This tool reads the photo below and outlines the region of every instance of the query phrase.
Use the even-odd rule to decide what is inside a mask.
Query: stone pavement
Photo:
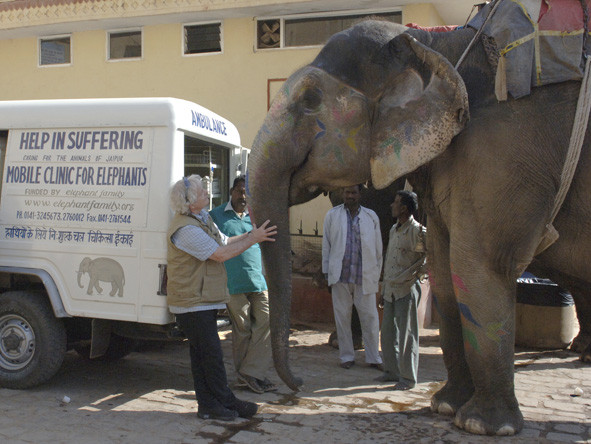
[[[516,358],[516,391],[525,419],[525,429],[515,437],[494,438],[470,435],[454,427],[451,418],[432,413],[429,409],[431,395],[441,387],[446,376],[435,328],[421,330],[420,384],[409,392],[395,392],[372,381],[380,372],[364,366],[363,351],[357,351],[357,364],[349,370],[338,368],[338,351],[327,344],[329,326],[318,326],[314,329],[302,327],[294,330],[291,337],[291,362],[294,373],[304,379],[305,384],[301,392],[293,393],[271,371],[269,377],[280,386],[277,392],[259,395],[236,388],[238,397],[261,403],[260,413],[250,420],[240,419],[231,423],[197,419],[186,343],[152,344],[116,363],[87,362],[70,352],[59,374],[45,385],[25,391],[0,389],[0,442],[13,444],[32,443],[160,443],[360,443],[502,443],[591,442],[591,366],[580,363],[576,354],[565,351],[546,351],[518,350]],[[235,383],[231,359],[230,332],[223,331],[223,346],[231,385]],[[576,386],[583,390],[583,396],[573,396]],[[64,396],[70,397],[70,402],[64,402]]]

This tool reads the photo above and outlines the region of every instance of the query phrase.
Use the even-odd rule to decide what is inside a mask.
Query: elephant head
[[[79,287],[81,288],[85,287],[81,284],[81,278],[83,273],[88,273],[91,265],[92,261],[89,257],[85,257],[81,262],[79,266],[79,269],[77,273],[77,279]]]
[[[405,33],[406,28],[392,23],[367,21],[333,36],[312,63],[294,73],[285,83],[275,98],[253,144],[248,175],[248,191],[253,216],[259,223],[269,218],[278,228],[276,242],[261,245],[268,278],[270,301],[273,357],[278,374],[289,387],[295,390],[303,382],[291,373],[288,362],[288,347],[291,294],[291,274],[288,206],[308,201],[322,192],[371,180],[376,188],[383,188],[399,177],[420,167],[445,150],[453,137],[461,131],[468,118],[468,105],[466,89],[460,76],[445,58]]]

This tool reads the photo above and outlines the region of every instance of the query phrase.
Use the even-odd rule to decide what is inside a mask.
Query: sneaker
[[[243,418],[250,418],[256,414],[259,406],[255,403],[247,401],[236,399],[235,403],[232,407],[237,413],[237,415]]]
[[[257,383],[258,382],[260,387],[265,391],[263,392],[270,392],[275,391],[277,390],[277,386],[271,382],[268,378],[263,379],[265,380],[261,380],[257,379]]]
[[[345,369],[349,369],[356,363],[353,361],[345,361],[347,362],[342,362],[340,363],[340,367]]]
[[[256,378],[240,373],[239,372],[238,381],[239,383],[243,383],[244,384],[252,391],[258,394],[260,394],[264,393],[264,389],[258,383]]]
[[[212,420],[231,421],[237,418],[240,414],[235,410],[229,409],[222,406],[217,406],[219,407],[207,408],[199,407],[198,410],[197,416],[202,419],[208,420]]]

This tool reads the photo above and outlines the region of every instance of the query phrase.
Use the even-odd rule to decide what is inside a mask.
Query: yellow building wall
[[[443,24],[443,20],[432,5],[427,3],[421,3],[408,5],[403,9],[403,24],[415,23],[426,27],[435,26],[439,26]]]
[[[148,26],[143,27],[143,54],[140,60],[108,61],[106,53],[107,43],[107,30],[79,32],[71,34],[72,64],[64,66],[38,66],[38,38],[0,40],[0,52],[5,63],[0,73],[0,96],[4,100],[106,97],[146,97],[169,96],[193,101],[227,118],[237,126],[244,146],[250,147],[267,111],[267,79],[287,78],[293,72],[313,59],[321,48],[265,50],[254,51],[255,21],[251,18],[224,20],[222,25],[223,54],[182,55],[182,23]],[[322,221],[331,204],[327,198],[322,196],[308,203],[291,208],[290,216],[292,232],[297,232],[301,225],[304,234],[313,234],[316,227],[322,235]],[[430,4],[407,5],[403,10],[403,23],[414,22],[429,26],[441,24],[441,19]],[[274,83],[273,90],[277,90],[281,83]]]
[[[182,23],[143,27],[143,55],[141,60],[128,60],[108,61],[106,56],[107,36],[106,31],[79,32],[71,34],[72,64],[38,67],[38,40],[34,38],[11,40],[0,40],[0,51],[5,61],[10,61],[0,72],[0,96],[5,100],[104,97],[173,96],[196,102],[229,119],[239,128],[244,146],[250,146],[267,112],[267,78],[286,78],[295,70],[313,59],[320,48],[254,51],[254,21],[250,19],[233,19],[223,21],[223,53],[183,56],[182,51]]]

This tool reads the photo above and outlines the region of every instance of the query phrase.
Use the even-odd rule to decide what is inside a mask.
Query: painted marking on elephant
[[[454,292],[456,290],[455,289],[459,289],[463,291],[465,293],[469,293],[469,292],[466,286],[460,276],[452,272],[452,281],[454,288]],[[457,296],[457,291],[456,294]]]
[[[323,122],[318,119],[316,119],[317,129],[317,131],[314,137],[314,140],[316,140],[322,137],[326,134],[326,126]]]
[[[464,340],[464,346],[465,350],[470,351],[474,351],[480,354],[480,347],[476,336],[473,332],[466,328],[467,327],[462,326],[462,332]]]
[[[431,270],[428,270],[428,276],[430,285],[432,289],[436,289],[437,287],[433,273],[432,274]]]
[[[402,145],[398,139],[394,137],[389,137],[380,144],[380,149],[382,149],[386,155],[393,152],[399,160],[402,147]]]
[[[482,328],[481,324],[474,318],[469,307],[465,304],[459,302],[458,305],[460,312],[464,319],[470,322],[480,328]]]
[[[262,145],[262,150],[264,157],[268,159],[270,156],[270,148],[275,145],[275,144],[269,136],[264,137],[271,134],[269,127],[265,124],[263,124],[260,129],[255,139],[255,143]],[[260,141],[264,138],[265,140],[262,144]]]
[[[279,125],[280,129],[284,127],[286,123],[290,125],[292,127],[295,121],[294,118],[292,114],[285,114],[283,119],[281,119],[281,121]]]
[[[346,140],[348,145],[353,151],[357,153],[358,150],[355,141],[355,139],[360,130],[366,125],[364,124],[363,124],[358,127],[351,130]]]
[[[286,102],[289,95],[289,88],[285,85],[277,94],[271,104],[269,108],[268,114],[273,116],[277,114],[282,111],[285,107]]]
[[[412,142],[412,137],[415,133],[413,124],[409,121],[405,121],[403,125],[403,129],[406,140],[410,143]]]
[[[337,122],[342,125],[347,125],[357,114],[357,110],[353,108],[354,109],[347,109],[350,108],[347,98],[342,96],[337,98],[337,101],[340,106],[339,108],[335,107],[332,109],[332,113],[333,119]]]
[[[486,335],[496,343],[500,343],[501,339],[509,334],[509,332],[503,328],[504,322],[494,322],[487,325],[486,330]]]
[[[325,157],[330,155],[333,154],[335,159],[341,164],[344,164],[344,159],[341,147],[335,144],[328,144],[323,150],[321,154],[321,157]]]
[[[267,140],[263,145],[263,154],[268,160],[270,157],[270,153],[273,148],[277,147],[277,143],[271,140]]]
[[[435,309],[441,318],[445,320],[449,320],[449,317],[444,313],[439,304],[439,301],[435,293],[432,293],[432,299]]]

